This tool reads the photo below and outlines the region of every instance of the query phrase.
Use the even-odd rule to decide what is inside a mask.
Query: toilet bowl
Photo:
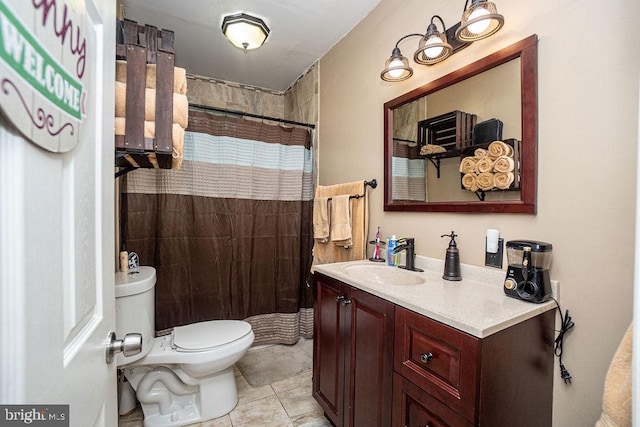
[[[138,274],[116,273],[116,323],[118,336],[137,331],[143,335],[142,353],[127,358],[119,354],[116,360],[125,377],[132,387],[144,413],[144,426],[180,426],[219,417],[231,411],[238,401],[233,364],[243,356],[255,340],[253,332],[248,322],[233,320],[216,320],[175,327],[170,334],[154,338],[155,269],[148,267],[140,267]]]

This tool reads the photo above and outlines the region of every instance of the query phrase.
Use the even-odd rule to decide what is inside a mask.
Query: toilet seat
[[[251,333],[252,329],[250,324],[246,322],[237,320],[215,320],[213,321],[207,321],[181,326],[175,327],[172,334],[172,340],[171,347],[179,352],[198,352],[211,349],[228,344],[242,338]]]

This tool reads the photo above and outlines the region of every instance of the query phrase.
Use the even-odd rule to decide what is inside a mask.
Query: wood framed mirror
[[[533,35],[385,103],[384,108],[384,211],[507,213],[536,214],[537,152],[537,36]],[[431,120],[462,111],[463,117],[474,117],[475,124],[498,118],[503,129],[501,141],[517,141],[518,151],[515,155],[515,183],[505,190],[472,192],[461,184],[460,160],[472,150],[486,145],[474,147],[471,135],[472,125],[466,122],[469,138],[446,156],[419,154],[420,148],[429,137],[423,129]],[[412,148],[415,155],[396,154],[405,150],[404,146]],[[460,121],[454,127],[460,128]]]

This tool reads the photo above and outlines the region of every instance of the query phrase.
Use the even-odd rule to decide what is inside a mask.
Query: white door
[[[85,55],[86,75],[91,75],[84,87],[87,93],[85,116],[79,129],[77,145],[65,153],[47,151],[22,136],[7,117],[7,112],[27,110],[4,86],[0,87],[0,105],[5,113],[0,113],[0,343],[0,404],[47,405],[70,404],[70,426],[117,426],[116,393],[116,366],[105,362],[105,346],[108,333],[115,330],[114,271],[114,151],[113,132],[116,2],[112,0],[50,0],[44,1],[0,0],[4,6],[18,12],[25,7],[40,8],[37,12],[41,18],[48,3],[47,29],[62,32],[65,17],[70,26],[65,38],[45,35],[41,21],[21,22],[41,38],[50,51],[57,44],[61,55]],[[69,48],[77,42],[77,25],[84,22],[83,35],[87,38],[84,52]],[[38,105],[40,99],[33,93],[28,101]],[[49,126],[54,119],[47,118],[39,124]],[[36,111],[31,119],[35,124],[40,118]],[[74,11],[67,16],[63,13],[66,6]]]

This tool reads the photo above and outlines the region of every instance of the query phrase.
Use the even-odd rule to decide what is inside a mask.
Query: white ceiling
[[[188,73],[280,91],[284,91],[371,11],[381,0],[128,0],[122,0],[126,18],[137,22],[175,31],[176,65],[185,68]],[[262,18],[271,31],[264,45],[258,49],[245,52],[233,46],[222,34],[221,25],[224,16],[243,12]]]

